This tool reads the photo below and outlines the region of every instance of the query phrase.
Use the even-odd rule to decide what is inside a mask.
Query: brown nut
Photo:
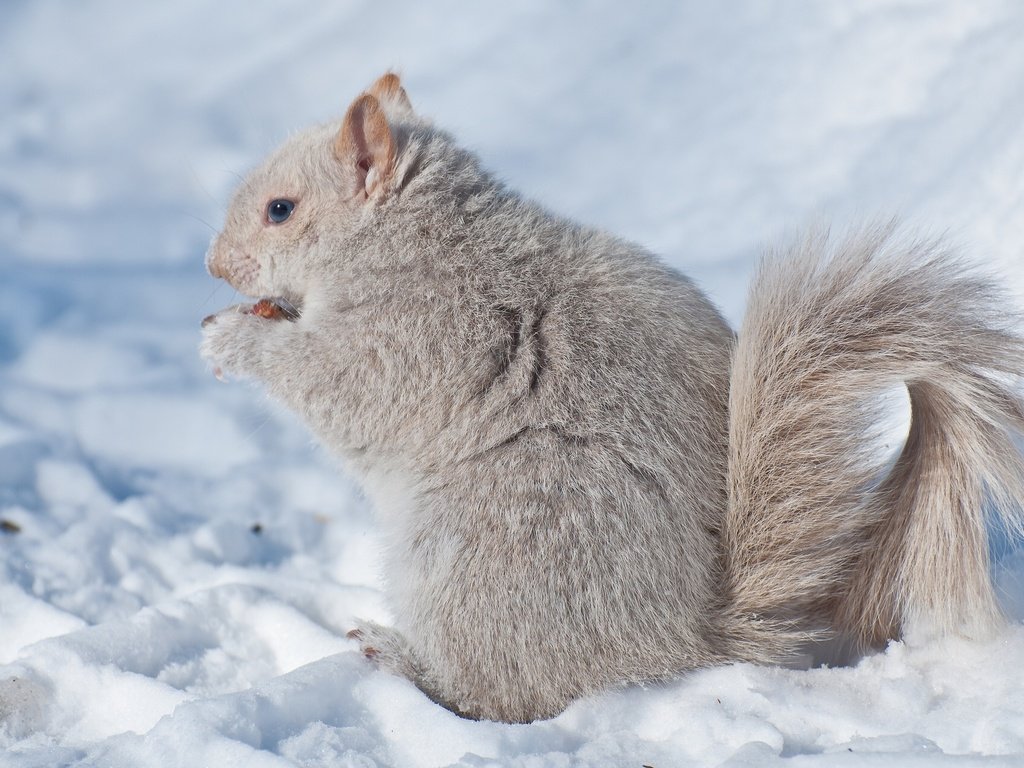
[[[291,303],[282,298],[261,298],[250,308],[249,313],[267,319],[277,320],[284,319],[295,321],[298,317],[299,313]]]
[[[256,302],[250,310],[250,313],[268,319],[280,319],[283,315],[281,308],[271,299],[263,298]]]

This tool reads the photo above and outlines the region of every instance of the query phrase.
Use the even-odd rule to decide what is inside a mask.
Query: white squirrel
[[[991,581],[984,506],[987,499],[1018,530],[1023,466],[1011,436],[1024,427],[1024,408],[1011,386],[1024,368],[1024,344],[997,288],[938,244],[901,239],[890,225],[865,228],[839,241],[820,233],[763,260],[738,338],[696,286],[636,245],[556,216],[504,186],[451,138],[415,113],[397,76],[388,72],[353,102],[342,121],[297,134],[244,181],[207,256],[208,271],[251,297],[275,297],[287,314],[266,302],[229,308],[205,320],[202,354],[219,370],[260,380],[342,458],[375,500],[386,536],[385,576],[395,629],[364,622],[350,633],[380,666],[410,679],[434,700],[467,717],[523,722],[553,716],[578,697],[617,685],[666,679],[689,669],[736,660],[772,663],[789,659],[808,637],[842,636],[871,648],[913,626],[981,637],[1000,625]],[[911,424],[905,446],[888,473],[868,436],[882,409],[879,392],[903,384],[909,393]]]

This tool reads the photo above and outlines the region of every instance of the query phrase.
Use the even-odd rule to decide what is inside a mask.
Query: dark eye
[[[282,223],[289,218],[294,209],[295,205],[292,201],[284,199],[276,199],[269,203],[267,209],[267,217],[270,222],[278,224]]]

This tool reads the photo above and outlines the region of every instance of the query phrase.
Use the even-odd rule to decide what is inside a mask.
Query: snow
[[[994,576],[1014,626],[991,640],[901,641],[853,666],[796,670],[736,665],[689,674],[670,684],[610,692],[580,701],[554,720],[523,726],[465,721],[430,703],[408,683],[373,670],[344,636],[356,616],[384,622],[378,535],[369,504],[297,421],[252,387],[216,382],[196,356],[199,319],[234,300],[231,290],[204,275],[202,256],[237,179],[291,130],[341,114],[350,99],[388,67],[399,68],[414,104],[474,148],[510,183],[559,211],[640,241],[695,277],[735,323],[741,317],[747,279],[760,247],[820,219],[845,223],[897,212],[927,231],[947,233],[976,259],[1004,273],[1009,290],[1024,296],[1024,6],[1009,0],[852,0],[842,3],[733,2],[583,3],[350,2],[137,4],[11,0],[0,9],[0,112],[0,518],[21,530],[0,533],[0,766],[52,766],[658,766],[1008,766],[1024,764],[1024,554],[1002,545]]]

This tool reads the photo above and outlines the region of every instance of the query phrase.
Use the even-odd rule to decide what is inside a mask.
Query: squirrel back
[[[520,721],[552,716],[581,695],[617,685],[665,679],[687,669],[734,660],[784,660],[813,632],[843,631],[870,642],[897,634],[904,622],[921,616],[943,629],[972,631],[992,622],[995,608],[987,578],[982,492],[1019,500],[1019,461],[1002,426],[1022,424],[1020,404],[1001,377],[1022,369],[1021,343],[997,317],[992,290],[935,248],[901,246],[889,230],[863,232],[834,248],[815,238],[762,269],[738,340],[696,286],[635,245],[553,215],[500,184],[449,136],[416,115],[397,77],[388,73],[352,103],[343,121],[299,134],[246,179],[208,256],[209,271],[252,297],[280,297],[288,315],[233,307],[205,321],[202,352],[219,370],[259,379],[339,454],[376,502],[387,542],[385,576],[395,627],[361,621],[351,635],[379,666],[409,678],[431,697],[465,716]],[[883,482],[866,445],[877,390],[904,381],[910,391],[914,424],[903,455]]]

